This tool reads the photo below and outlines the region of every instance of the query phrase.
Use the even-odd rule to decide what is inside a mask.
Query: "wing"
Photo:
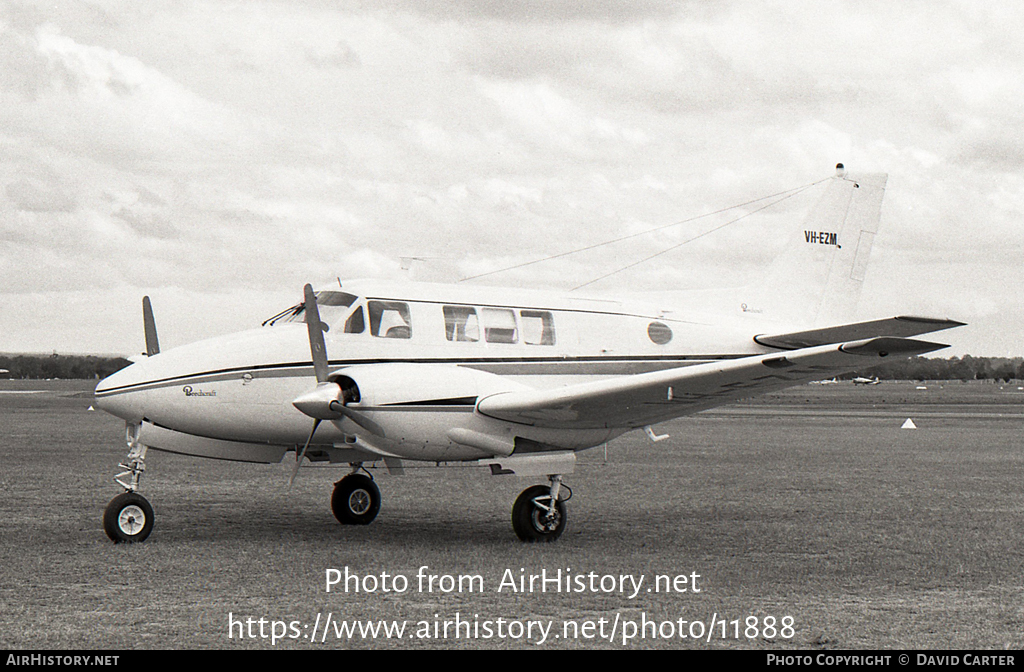
[[[787,352],[753,356],[627,376],[547,390],[507,392],[484,397],[477,404],[477,412],[493,418],[541,427],[576,429],[611,428],[636,428],[708,409],[740,399],[765,393],[865,366],[868,360],[893,354],[916,355],[947,347],[942,344],[899,338],[884,337],[803,348]]]

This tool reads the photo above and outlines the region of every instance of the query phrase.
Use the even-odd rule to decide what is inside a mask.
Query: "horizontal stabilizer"
[[[911,316],[898,316],[890,318],[776,335],[759,335],[754,337],[755,342],[770,347],[789,350],[877,337],[893,337],[904,338],[965,325],[964,323],[952,320]]]
[[[876,356],[884,357],[891,355],[915,356],[938,350],[950,346],[943,344],[909,339],[889,337],[881,337],[855,342],[848,342],[840,346],[840,350],[846,353],[864,356]]]
[[[941,344],[899,338],[885,337],[822,345],[779,353],[757,355],[577,384],[554,389],[505,392],[483,397],[475,410],[483,415],[507,421],[541,427],[573,429],[618,428],[637,428],[705,410],[746,398],[865,367],[864,357],[906,356],[925,353],[945,347]]]

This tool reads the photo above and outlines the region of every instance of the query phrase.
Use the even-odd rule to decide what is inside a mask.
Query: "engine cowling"
[[[377,364],[357,365],[340,369],[331,373],[328,380],[339,385],[344,394],[347,406],[354,409],[403,404],[475,404],[477,398],[499,393],[533,389],[502,376],[457,365],[447,365],[404,363],[383,363]]]

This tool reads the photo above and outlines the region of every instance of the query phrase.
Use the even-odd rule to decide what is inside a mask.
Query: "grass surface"
[[[150,452],[141,488],[157,513],[151,539],[134,546],[113,545],[102,532],[102,510],[119,489],[111,479],[124,455],[123,422],[89,410],[92,384],[60,381],[0,381],[0,537],[0,648],[270,648],[270,640],[228,639],[228,615],[313,623],[318,612],[341,619],[454,619],[550,619],[560,634],[563,619],[692,620],[794,617],[793,638],[638,641],[627,646],[689,648],[954,648],[1019,649],[1024,643],[1024,440],[1024,393],[1012,386],[929,383],[927,391],[910,384],[808,386],[657,427],[672,438],[654,445],[636,432],[601,448],[581,454],[576,474],[565,478],[574,490],[568,530],[555,545],[522,545],[510,530],[510,503],[531,482],[470,469],[412,469],[403,477],[374,472],[384,497],[380,517],[368,527],[342,527],[328,509],[332,483],[346,473],[341,469],[304,469],[292,491],[287,489],[287,467],[238,464]],[[701,593],[620,595],[600,592],[511,594],[495,592],[505,569],[614,574],[700,574]],[[325,593],[325,569],[347,567],[361,574],[405,574],[413,583],[404,595]],[[521,640],[333,640],[322,644],[285,638],[281,647],[534,647]],[[416,591],[414,576],[423,564],[436,573],[482,575],[484,593],[432,593]],[[622,642],[549,639],[543,647],[622,647]],[[8,394],[29,389],[46,389],[46,394]],[[920,429],[899,429],[908,416]]]

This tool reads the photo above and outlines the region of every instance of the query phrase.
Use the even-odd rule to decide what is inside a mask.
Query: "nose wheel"
[[[105,511],[104,518],[104,529],[108,537],[116,543],[125,543],[140,542],[146,539],[152,530],[154,519],[153,509],[148,501],[142,496],[133,492],[128,492],[120,495],[111,500]]]

